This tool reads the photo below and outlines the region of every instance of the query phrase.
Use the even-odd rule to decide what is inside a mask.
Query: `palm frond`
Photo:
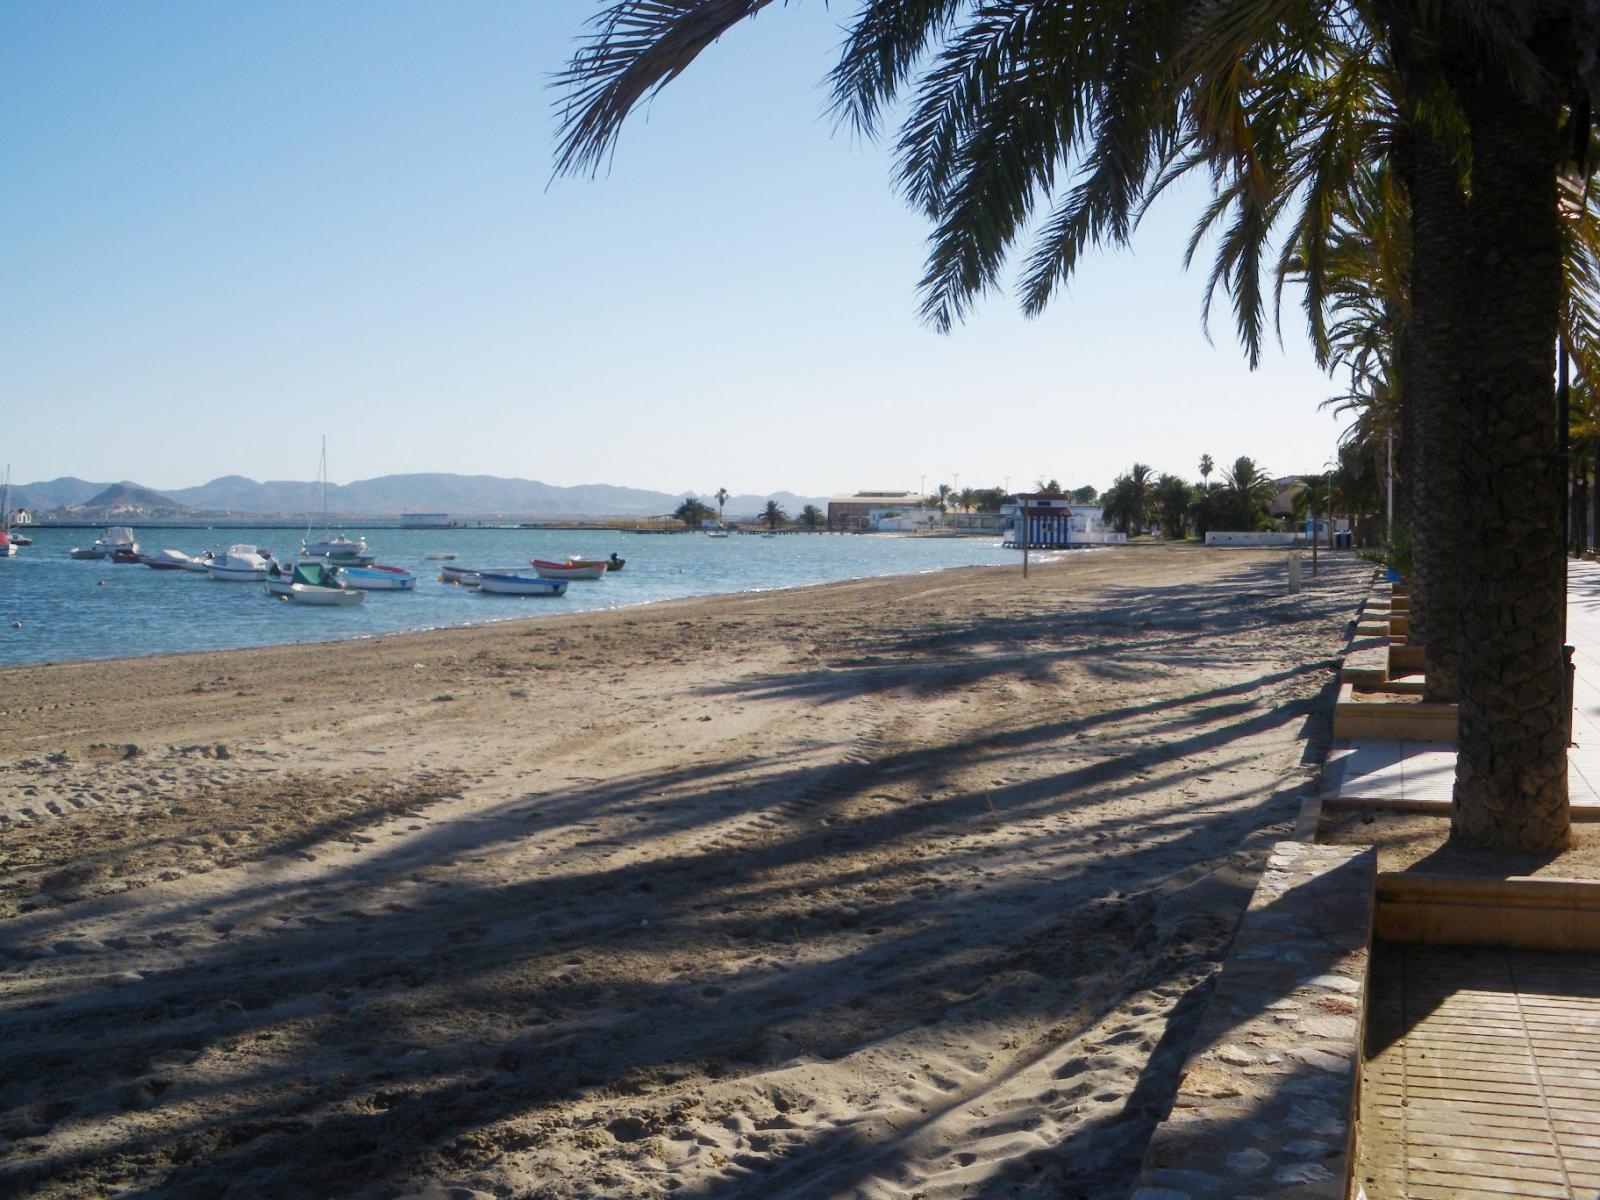
[[[551,85],[563,90],[556,157],[557,173],[597,173],[607,157],[626,117],[641,103],[685,71],[701,52],[735,25],[769,6],[773,0],[620,0],[592,19],[593,32],[563,71],[557,73]]]
[[[879,0],[862,8],[841,49],[839,61],[829,74],[835,116],[869,138],[877,136],[883,107],[892,100],[910,80],[913,70],[936,41],[949,31],[956,14],[966,6],[966,0]]]

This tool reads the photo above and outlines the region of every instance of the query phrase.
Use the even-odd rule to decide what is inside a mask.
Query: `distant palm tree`
[[[720,524],[723,519],[723,510],[727,499],[730,498],[730,494],[725,487],[719,487],[715,495],[718,505],[717,514],[717,518]]]
[[[1276,497],[1276,486],[1271,477],[1248,456],[1241,456],[1235,462],[1232,469],[1224,473],[1221,491],[1225,509],[1238,530],[1253,531],[1266,524],[1267,516]]]
[[[806,504],[799,515],[799,520],[806,525],[809,532],[815,532],[825,515],[815,504]]]
[[[1155,488],[1152,468],[1145,464],[1135,462],[1127,474],[1118,476],[1103,498],[1105,515],[1122,533],[1135,534],[1144,529],[1148,522],[1155,500]]]
[[[936,505],[942,512],[946,511],[954,493],[950,484],[940,483],[933,499]]]
[[[1327,508],[1333,487],[1332,473],[1324,472],[1319,474],[1302,476],[1299,481],[1300,485],[1291,496],[1291,514],[1297,525],[1309,518],[1312,522],[1319,522],[1328,515]],[[1329,543],[1331,547],[1331,526],[1330,522]]]
[[[674,512],[672,516],[691,528],[698,528],[704,520],[709,519],[712,515],[711,508],[694,496],[688,496]]]
[[[1203,487],[1208,487],[1208,478],[1214,469],[1214,462],[1212,458],[1209,454],[1202,454],[1199,463],[1199,473],[1201,474]]]
[[[1062,488],[1059,482],[1053,478],[1047,480],[1040,478],[1035,481],[1034,489],[1037,494],[1050,497],[1058,497],[1062,495]]]
[[[1176,539],[1184,537],[1184,527],[1193,496],[1193,489],[1187,482],[1175,475],[1164,473],[1158,479],[1152,492],[1155,508],[1167,537]]]
[[[977,490],[970,487],[961,490],[956,497],[958,505],[963,512],[970,512],[977,501]]]
[[[787,520],[787,515],[783,509],[776,500],[768,499],[760,518],[765,521],[771,530],[775,531],[780,524]]]

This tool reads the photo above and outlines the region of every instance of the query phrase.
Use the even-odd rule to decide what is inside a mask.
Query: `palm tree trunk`
[[[1462,400],[1462,459],[1466,487],[1459,510],[1465,525],[1463,628],[1460,658],[1460,731],[1450,839],[1461,844],[1495,849],[1558,850],[1569,844],[1563,644],[1565,565],[1561,535],[1562,478],[1557,446],[1554,378],[1561,277],[1561,241],[1555,197],[1559,107],[1553,97],[1533,102],[1510,87],[1487,62],[1463,91],[1472,131],[1473,174],[1467,259],[1473,276],[1466,292],[1473,329]]]
[[[1458,168],[1421,125],[1413,125],[1408,137],[1411,171],[1413,257],[1411,282],[1413,318],[1407,349],[1405,402],[1413,414],[1415,447],[1410,463],[1415,473],[1410,492],[1414,538],[1412,591],[1408,638],[1426,649],[1426,700],[1452,703],[1458,699],[1461,637],[1462,543],[1469,531],[1462,524],[1463,484],[1461,472],[1461,398],[1470,330],[1467,308],[1467,264],[1461,250],[1468,238],[1467,211]]]

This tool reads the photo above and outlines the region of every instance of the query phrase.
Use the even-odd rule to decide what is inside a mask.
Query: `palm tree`
[[[1085,485],[1073,490],[1070,494],[1070,498],[1073,502],[1086,505],[1095,503],[1099,492],[1091,485]]]
[[[1208,487],[1208,479],[1214,468],[1214,462],[1211,455],[1207,454],[1202,454],[1199,461],[1198,468],[1200,474],[1202,478],[1202,487]]]
[[[1250,531],[1263,527],[1277,494],[1275,482],[1249,456],[1240,456],[1229,471],[1225,471],[1218,497],[1235,528]]]
[[[787,520],[786,513],[776,500],[768,499],[760,518],[766,522],[770,530],[775,531],[780,524]]]
[[[1563,103],[1579,89],[1576,48],[1593,42],[1588,6],[1573,0],[1445,5],[1318,0],[1308,5],[1241,3],[1150,6],[1058,0],[1000,0],[972,7],[922,0],[862,5],[832,76],[838,110],[869,136],[905,91],[913,91],[899,141],[901,186],[935,228],[921,285],[924,318],[945,329],[997,283],[1005,259],[1026,229],[1039,231],[1020,278],[1024,311],[1042,311],[1088,245],[1127,243],[1146,203],[1171,181],[1196,170],[1210,172],[1217,191],[1194,236],[1219,233],[1211,284],[1232,298],[1238,332],[1254,365],[1264,331],[1261,263],[1281,219],[1308,263],[1308,311],[1316,311],[1323,230],[1354,163],[1397,152],[1411,189],[1413,243],[1412,316],[1399,362],[1415,425],[1413,486],[1429,492],[1419,508],[1476,531],[1459,556],[1475,585],[1462,591],[1461,735],[1454,835],[1471,842],[1541,848],[1566,844],[1560,616],[1565,601],[1559,530],[1553,363],[1560,270],[1556,167],[1563,159]],[[599,168],[625,116],[736,23],[768,7],[770,0],[616,0],[562,78],[569,95],[557,165],[565,171]],[[1436,489],[1460,488],[1460,506]],[[1470,160],[1471,192],[1460,182]]]
[[[723,520],[723,512],[725,504],[730,495],[729,491],[724,487],[720,487],[715,494],[717,502],[717,519],[720,525]]]
[[[695,497],[691,495],[682,502],[672,515],[686,525],[692,528],[700,528],[703,521],[711,518],[713,514],[711,508]]]
[[[1184,536],[1185,524],[1193,497],[1193,490],[1188,483],[1179,477],[1164,472],[1155,483],[1153,491],[1153,502],[1165,535],[1169,538],[1180,539]]]
[[[1040,478],[1035,481],[1034,492],[1040,496],[1057,497],[1062,495],[1063,491],[1059,482],[1053,478],[1047,480]]]
[[[814,504],[808,504],[803,507],[798,519],[804,524],[810,532],[815,532],[825,515],[821,509]]]
[[[1147,464],[1135,463],[1128,473],[1118,477],[1102,499],[1105,515],[1120,532],[1136,534],[1147,526],[1155,501],[1155,486],[1152,481],[1153,471]]]
[[[946,483],[939,483],[936,494],[932,498],[942,514],[945,512],[954,494],[952,487]]]
[[[1306,520],[1319,521],[1328,514],[1327,509],[1333,489],[1333,472],[1326,472],[1319,474],[1302,476],[1293,491],[1290,500],[1292,518],[1297,525]]]
[[[971,512],[977,500],[978,494],[977,489],[969,487],[960,490],[957,496],[957,504],[963,512]]]

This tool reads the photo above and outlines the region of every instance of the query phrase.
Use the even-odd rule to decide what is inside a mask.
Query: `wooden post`
[[[1018,498],[1021,509],[1021,545],[1023,557],[1023,576],[1026,580],[1028,576],[1029,557],[1028,552],[1028,518],[1027,497],[1019,494]]]

